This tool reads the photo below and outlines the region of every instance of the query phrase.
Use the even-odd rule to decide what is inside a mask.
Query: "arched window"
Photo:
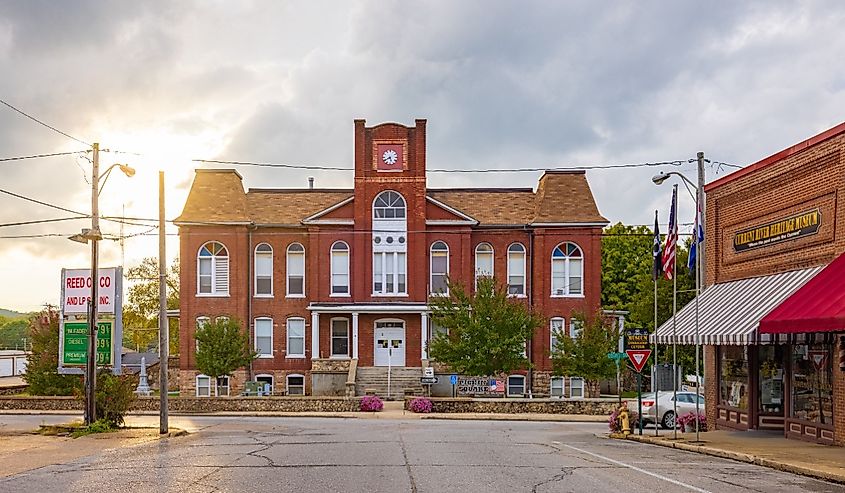
[[[258,358],[273,358],[273,319],[268,317],[259,317],[254,320],[254,348]]]
[[[303,375],[297,374],[289,374],[287,377],[287,395],[305,395],[305,379]]]
[[[404,219],[406,216],[406,204],[404,198],[398,193],[394,191],[384,191],[377,196],[373,204],[373,219]]]
[[[216,241],[212,241],[204,244],[199,250],[197,262],[198,262],[197,274],[197,291],[198,295],[214,296],[228,296],[229,292],[229,258],[227,248],[222,244]]]
[[[448,245],[442,241],[437,241],[432,244],[430,254],[430,293],[433,295],[448,295],[448,290],[447,279],[449,271],[449,252]]]
[[[255,380],[261,385],[260,394],[266,396],[273,395],[274,391],[274,376],[270,374],[260,374],[255,376]]]
[[[255,296],[260,297],[266,296],[270,298],[273,294],[273,251],[271,246],[266,243],[262,243],[255,247]]]
[[[305,248],[299,243],[291,243],[287,249],[287,297],[304,297],[305,293]]]
[[[478,280],[482,277],[492,277],[494,274],[494,252],[493,248],[490,244],[485,242],[477,245],[475,252],[475,283],[477,287]]]
[[[583,295],[583,254],[580,248],[576,244],[569,242],[558,244],[552,252],[552,277],[551,297],[572,296],[579,296]]]
[[[525,284],[526,256],[525,247],[519,243],[513,243],[508,248],[508,292],[510,295],[525,296]]]
[[[404,198],[397,192],[388,190],[380,193],[373,202],[372,247],[373,255],[373,296],[404,296],[407,292],[406,273],[407,238],[406,203]]]
[[[331,294],[346,296],[350,294],[349,264],[350,260],[349,251],[349,246],[344,241],[337,241],[331,247]]]

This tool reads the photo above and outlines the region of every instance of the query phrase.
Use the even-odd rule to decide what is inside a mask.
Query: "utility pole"
[[[700,338],[699,329],[700,325],[699,316],[699,299],[702,293],[704,281],[703,274],[704,263],[703,259],[704,255],[703,241],[699,241],[699,231],[703,228],[704,216],[703,204],[704,200],[704,152],[697,152],[697,159],[698,170],[696,196],[696,217],[698,218],[693,235],[693,241],[696,248],[696,286],[695,309],[695,358],[696,392],[695,402],[696,416],[695,426],[696,438],[697,443],[700,439],[699,424],[700,406],[699,404],[701,384],[700,361]]]
[[[159,304],[159,338],[160,374],[159,378],[160,386],[160,434],[167,434],[169,429],[168,418],[168,368],[169,346],[169,326],[167,314],[166,272],[167,268],[165,245],[165,203],[164,172],[159,170]]]
[[[89,327],[86,368],[85,391],[86,400],[85,413],[85,423],[89,425],[96,421],[96,403],[95,399],[96,383],[96,357],[98,302],[98,285],[99,281],[98,268],[98,241],[101,237],[99,226],[98,198],[99,190],[99,143],[93,143],[93,157],[92,161],[93,167],[91,183],[92,200],[92,227],[89,237],[92,249],[91,260],[91,294],[89,302]]]

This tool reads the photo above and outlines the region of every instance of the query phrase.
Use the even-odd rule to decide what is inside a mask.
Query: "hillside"
[[[8,319],[22,318],[27,316],[28,314],[0,308],[0,317],[4,317]]]

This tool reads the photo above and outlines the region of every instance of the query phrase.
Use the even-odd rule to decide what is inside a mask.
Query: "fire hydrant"
[[[629,416],[629,412],[626,406],[620,407],[618,419],[620,420],[621,427],[623,435],[627,436],[631,434],[631,430]]]

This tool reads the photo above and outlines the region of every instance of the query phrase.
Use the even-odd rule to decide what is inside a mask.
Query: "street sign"
[[[650,356],[652,351],[648,349],[642,350],[634,350],[630,349],[626,351],[628,357],[631,361],[633,365],[636,372],[641,373]]]
[[[437,377],[421,377],[420,379],[420,383],[423,384],[428,385],[435,384],[439,381]]]
[[[63,348],[61,361],[63,366],[85,366],[87,362],[88,322],[65,322],[63,328]],[[113,362],[113,321],[99,321],[98,325],[96,346],[96,365],[101,366],[111,366]]]
[[[614,360],[621,360],[626,358],[627,357],[625,353],[621,352],[611,352],[607,353],[607,358]]]
[[[456,385],[458,382],[458,376],[455,374],[451,375],[450,376],[450,384],[452,385]]]

